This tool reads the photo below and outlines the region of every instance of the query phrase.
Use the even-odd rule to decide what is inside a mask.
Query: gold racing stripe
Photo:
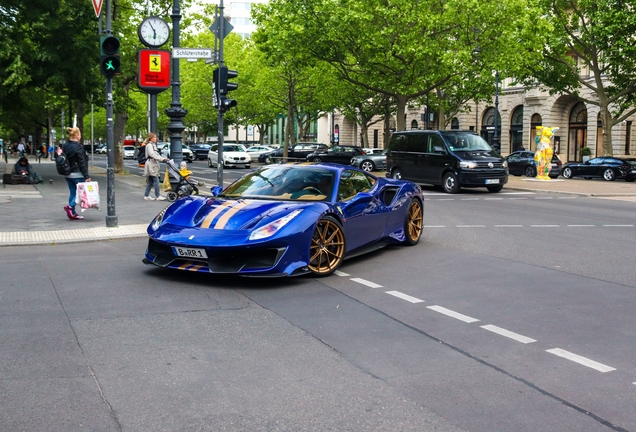
[[[226,201],[226,202],[221,205],[220,205],[206,216],[201,224],[201,228],[209,228],[214,218],[228,207],[233,205],[237,203],[236,201]]]
[[[241,209],[248,205],[248,202],[242,201],[236,205],[231,207],[231,209],[226,212],[220,217],[218,221],[214,227],[214,229],[223,229],[231,217],[235,214]]]

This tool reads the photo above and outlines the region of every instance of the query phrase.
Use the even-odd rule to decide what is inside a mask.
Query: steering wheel
[[[313,186],[309,186],[302,189],[311,192],[317,195],[323,195],[324,193],[317,188]]]

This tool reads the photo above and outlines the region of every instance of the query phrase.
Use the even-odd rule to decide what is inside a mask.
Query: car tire
[[[264,163],[266,164],[270,164],[272,163],[272,159],[271,156],[266,156],[264,159]]]
[[[309,260],[308,269],[313,276],[322,277],[330,275],[339,267],[343,260],[345,251],[345,235],[341,224],[333,216],[325,216],[319,220],[317,224],[309,246]]]
[[[401,180],[402,178],[402,173],[401,169],[397,168],[395,169],[393,169],[391,173],[391,178],[398,180]]]
[[[459,192],[460,188],[457,178],[453,172],[449,172],[444,175],[442,185],[445,192],[451,194],[455,194]]]
[[[207,162],[208,167],[213,168],[213,165],[211,159],[209,159],[208,157]]]
[[[607,168],[603,173],[603,178],[607,181],[614,181],[616,178],[616,174],[613,169],[609,168]]]
[[[536,167],[534,166],[530,165],[526,167],[525,172],[526,177],[536,177],[537,173]]]
[[[497,185],[495,186],[489,186],[488,185],[487,190],[492,193],[496,193],[500,192],[503,188],[503,185]]]
[[[363,171],[367,172],[371,172],[375,170],[375,166],[373,162],[370,160],[365,160],[360,163],[360,167]]]
[[[321,158],[317,157],[315,157],[311,160],[315,163],[318,163],[322,161]]]
[[[410,246],[416,245],[420,240],[423,229],[423,207],[421,202],[417,198],[412,198],[408,208],[404,223],[404,233],[405,237],[404,244]]]
[[[245,165],[245,169],[250,169],[251,167],[251,165],[249,164],[247,165]]]
[[[566,167],[563,169],[562,176],[567,179],[571,179],[573,176],[571,168],[567,167]]]

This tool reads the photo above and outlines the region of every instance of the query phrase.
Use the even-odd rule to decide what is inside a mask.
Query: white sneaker
[[[160,196],[155,199],[158,201],[162,201],[167,199],[163,196]]]
[[[144,200],[155,200],[155,198],[148,196],[144,196]]]

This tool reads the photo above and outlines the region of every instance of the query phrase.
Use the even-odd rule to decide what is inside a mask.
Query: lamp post
[[[499,74],[497,70],[495,73],[496,82],[495,97],[495,106],[494,123],[494,127],[493,146],[495,150],[500,151],[499,134],[499,113],[498,109],[499,103],[498,97],[499,89]]]
[[[177,165],[182,161],[182,134],[185,129],[183,119],[188,111],[181,106],[180,95],[180,77],[179,58],[172,57],[172,79],[171,83],[172,89],[172,100],[169,108],[165,109],[164,111],[170,120],[170,122],[167,128],[170,133],[170,155]],[[172,12],[173,35],[173,48],[180,48],[180,25],[181,13],[179,0],[174,0]]]

